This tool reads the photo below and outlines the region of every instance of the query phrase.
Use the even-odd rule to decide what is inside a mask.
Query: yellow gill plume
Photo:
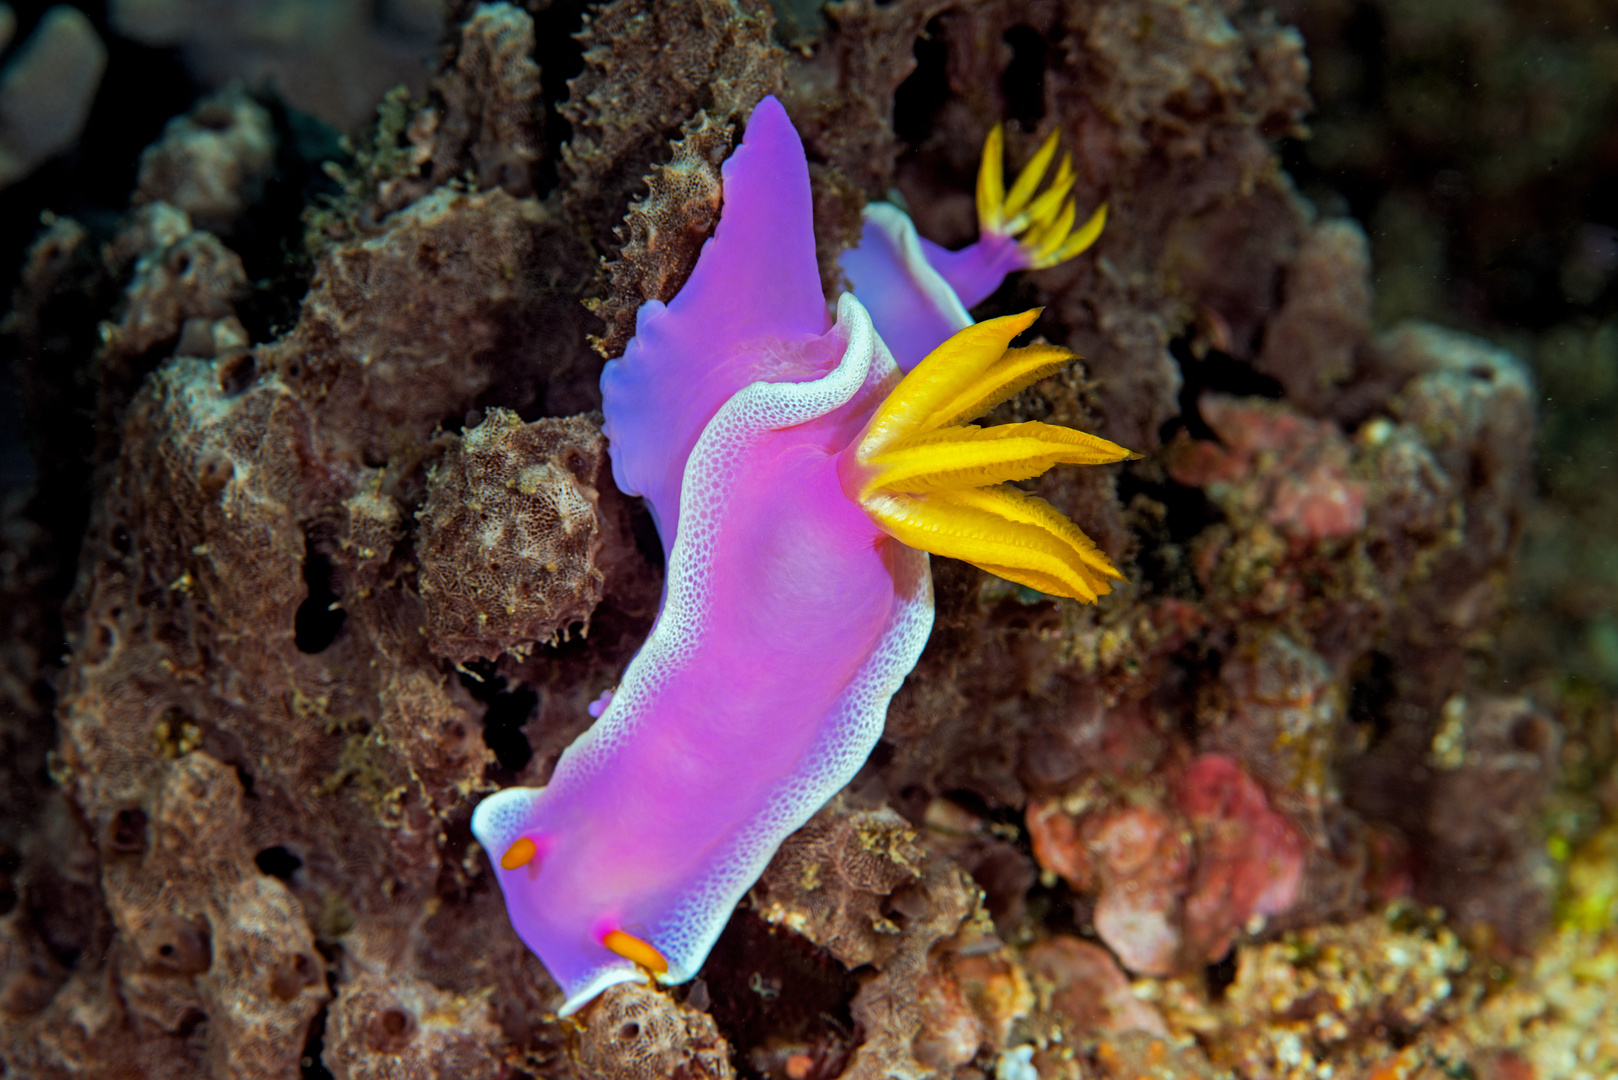
[[[961,329],[921,361],[898,385],[872,417],[844,468],[844,488],[885,532],[913,547],[970,562],[992,573],[1051,594],[1091,601],[1110,591],[1109,580],[1122,577],[1082,531],[1048,503],[1005,483],[1038,476],[1056,464],[1105,464],[1137,456],[1120,445],[1074,430],[1035,421],[984,428],[967,423],[1076,358],[1069,350],[1048,345],[1009,349],[1010,340],[1034,324],[1042,308],[986,321]]]
[[[1071,153],[1064,154],[1048,189],[1035,196],[1057,150],[1059,133],[1053,130],[1018,175],[1008,195],[1003,176],[1004,134],[1003,125],[996,124],[985,141],[976,188],[976,202],[980,229],[987,233],[1016,237],[1032,268],[1047,268],[1072,258],[1092,246],[1105,227],[1107,204],[1101,206],[1076,230],[1077,205],[1070,195],[1075,179]]]

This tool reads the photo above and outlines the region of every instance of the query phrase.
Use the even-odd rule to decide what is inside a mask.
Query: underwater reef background
[[[17,2],[0,19],[0,285],[11,298],[0,350],[0,1070],[6,1077],[891,1077],[1594,1078],[1618,1073],[1618,492],[1608,475],[1618,438],[1618,8],[1591,0],[1294,0],[1270,5],[1221,0],[640,0],[416,3],[109,0],[74,8]],[[599,426],[599,370],[630,338],[639,305],[677,292],[719,214],[719,169],[754,104],[773,92],[805,137],[827,295],[869,199],[900,198],[927,237],[953,247],[974,238],[973,181],[984,136],[1003,120],[1013,168],[1053,129],[1074,156],[1080,205],[1110,204],[1107,231],[1084,258],[1015,276],[972,313],[980,319],[1044,306],[1034,332],[1084,359],[1000,407],[992,418],[1070,424],[1143,452],[1139,462],[1046,474],[1034,488],[1092,535],[1128,578],[1095,607],[1054,599],[936,558],[937,626],[861,778],[784,845],[695,980],[672,991],[619,985],[569,1022],[553,1018],[562,995],[512,932],[469,815],[495,787],[541,783],[651,627],[664,571],[650,516],[614,487]]]

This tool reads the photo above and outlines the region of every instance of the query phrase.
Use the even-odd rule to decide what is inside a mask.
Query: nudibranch
[[[844,254],[839,263],[902,370],[907,372],[948,337],[973,322],[966,310],[990,296],[1012,271],[1053,267],[1087,250],[1101,234],[1107,217],[1104,203],[1076,228],[1077,204],[1071,193],[1076,179],[1070,155],[1064,155],[1047,190],[1039,191],[1058,147],[1058,132],[1050,133],[1006,192],[1003,179],[1003,127],[995,125],[985,143],[975,189],[980,239],[954,252],[920,237],[908,214],[889,202],[867,204],[860,244]]]
[[[738,901],[783,841],[854,775],[880,737],[889,700],[920,655],[934,617],[927,551],[961,558],[1038,589],[1091,601],[1118,574],[1081,532],[1050,506],[1006,484],[1061,463],[1118,462],[1130,452],[1096,437],[1035,422],[980,429],[969,421],[1073,357],[1056,347],[1009,348],[1038,312],[966,325],[903,376],[863,302],[845,293],[829,313],[817,272],[807,165],[800,140],[780,104],[768,97],[753,112],[741,144],[723,166],[721,219],[685,286],[670,303],[648,302],[638,312],[636,337],[603,374],[604,414],[615,478],[622,491],[646,497],[668,551],[666,593],[651,634],[588,730],[562,754],[547,787],[503,789],[477,806],[472,830],[494,860],[513,926],[565,991],[564,1016],[616,983],[645,978],[671,983],[693,978]]]

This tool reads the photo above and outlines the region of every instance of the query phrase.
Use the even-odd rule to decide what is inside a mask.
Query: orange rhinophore
[[[512,843],[500,859],[501,868],[508,871],[515,870],[527,865],[533,861],[538,853],[538,847],[535,841],[528,837],[521,837]]]
[[[658,950],[649,943],[622,930],[614,929],[604,934],[601,940],[602,945],[618,955],[625,958],[655,974],[660,975],[668,972],[668,962]]]

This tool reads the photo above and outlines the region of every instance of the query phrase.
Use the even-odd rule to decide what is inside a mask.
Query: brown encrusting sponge
[[[435,652],[457,664],[474,659],[494,659],[506,651],[521,659],[539,643],[551,643],[566,635],[573,624],[582,622],[587,635],[589,615],[601,598],[603,575],[596,562],[602,545],[595,484],[606,460],[598,413],[563,419],[546,418],[526,425],[510,410],[496,409],[431,466],[423,508],[417,512],[420,583],[429,644]]]
[[[1307,136],[1308,66],[1303,39],[1265,8],[1222,0],[638,0],[455,2],[426,100],[390,93],[371,132],[341,160],[301,162],[324,186],[289,187],[301,145],[281,104],[237,89],[203,100],[145,152],[131,209],[115,222],[49,217],[29,254],[7,320],[46,500],[0,506],[0,1073],[39,1078],[700,1078],[979,1080],[1177,1077],[1547,1080],[1574,1058],[1618,1070],[1618,1007],[1598,994],[1618,960],[1612,917],[1612,703],[1591,689],[1503,690],[1493,663],[1514,590],[1514,551],[1533,504],[1534,379],[1510,351],[1432,324],[1374,322],[1372,246],[1358,223],[1306,201],[1282,167],[1277,140]],[[997,407],[989,422],[1041,420],[1088,430],[1145,454],[1117,470],[1049,473],[1032,487],[1092,536],[1126,577],[1100,605],[1080,606],[935,558],[936,623],[925,654],[890,708],[884,740],[857,781],[785,843],[692,983],[671,990],[620,984],[565,1021],[558,988],[514,934],[469,820],[494,787],[542,784],[650,629],[662,584],[662,549],[647,511],[616,489],[598,410],[603,359],[621,354],[641,305],[679,292],[723,205],[722,165],[759,99],[778,94],[808,148],[821,275],[832,291],[871,200],[902,200],[923,236],[953,248],[975,236],[974,176],[987,132],[1002,123],[1012,172],[1053,132],[1073,156],[1077,205],[1108,205],[1107,228],[1085,257],[1013,276],[971,313],[981,319],[1043,306],[1033,333],[1084,358]]]

